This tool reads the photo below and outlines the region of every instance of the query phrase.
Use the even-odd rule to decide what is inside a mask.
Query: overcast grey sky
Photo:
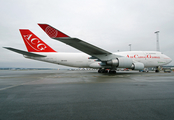
[[[37,61],[24,58],[22,55],[12,52],[1,47],[5,47],[3,46],[17,48],[22,50],[26,50],[24,43],[19,32],[19,28],[28,28],[55,50],[59,52],[81,52],[60,42],[54,40],[48,37],[36,23],[47,23],[62,31],[68,35],[72,37],[76,37],[102,48],[110,52],[125,51],[129,50],[128,44],[131,43],[132,45],[132,50],[139,51],[156,51],[156,35],[153,33],[159,29],[160,50],[174,60],[174,1],[172,0],[103,0],[0,0],[0,19],[0,63],[0,67],[44,67],[61,68],[63,67],[54,64]],[[174,65],[173,61],[170,65]]]

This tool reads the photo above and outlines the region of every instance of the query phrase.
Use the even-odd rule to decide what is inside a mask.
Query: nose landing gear
[[[158,73],[160,72],[160,66],[157,66],[155,72]]]

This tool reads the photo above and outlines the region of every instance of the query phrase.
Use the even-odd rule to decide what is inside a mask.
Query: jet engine
[[[124,57],[121,57],[107,61],[107,64],[110,65],[120,68],[128,68],[134,70],[140,70],[144,69],[144,64],[139,62],[134,63],[132,59]]]
[[[137,63],[133,63],[131,67],[132,70],[143,70],[144,68],[144,64],[139,62],[135,62]]]
[[[133,62],[132,59],[124,57],[121,57],[107,61],[107,64],[110,65],[121,68],[131,68]]]

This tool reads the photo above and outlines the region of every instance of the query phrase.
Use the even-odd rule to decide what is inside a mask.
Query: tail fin
[[[69,36],[65,34],[60,31],[59,31],[51,26],[47,24],[38,24],[43,30],[44,31],[45,31],[50,38],[69,38]]]
[[[21,29],[19,30],[23,39],[25,44],[28,51],[29,52],[57,52],[55,51],[40,39],[34,34],[29,30],[27,29]]]

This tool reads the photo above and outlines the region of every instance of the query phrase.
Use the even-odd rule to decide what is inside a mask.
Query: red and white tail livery
[[[27,29],[21,29],[19,30],[20,32],[22,37],[28,51],[29,52],[57,52],[54,50],[39,38],[29,30]]]
[[[29,52],[13,48],[7,47],[3,47],[5,48],[23,55],[27,58],[46,62],[62,65],[74,67],[89,68],[99,68],[98,72],[101,73],[116,73],[116,69],[119,68],[126,68],[134,70],[141,70],[145,68],[146,67],[157,67],[156,72],[159,72],[158,67],[159,69],[159,66],[165,65],[171,62],[171,58],[165,55],[160,52],[154,51],[133,51],[121,52],[113,53],[93,45],[77,38],[72,38],[60,31],[47,24],[38,24],[46,33],[49,37],[64,43],[79,50],[83,52],[84,53],[58,53],[40,39],[37,36],[27,29],[20,29],[21,34],[28,51]]]

